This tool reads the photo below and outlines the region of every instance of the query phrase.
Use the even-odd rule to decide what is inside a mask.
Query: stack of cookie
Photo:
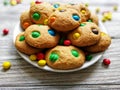
[[[86,59],[85,57],[85,53],[86,51],[92,53],[102,52],[108,48],[111,42],[111,40],[110,36],[105,33],[101,31],[98,25],[98,18],[95,14],[91,13],[87,7],[83,4],[70,4],[56,3],[52,4],[44,2],[42,3],[36,3],[30,6],[30,10],[26,11],[21,14],[20,21],[21,26],[23,30],[16,38],[15,45],[17,49],[18,50],[23,53],[29,55],[35,55],[40,52],[44,52],[45,54],[45,59],[47,63],[47,65],[55,69],[62,69],[66,70],[80,67],[84,64]],[[63,41],[67,40],[67,42]]]

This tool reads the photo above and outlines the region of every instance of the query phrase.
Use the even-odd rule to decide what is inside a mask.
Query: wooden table
[[[0,89],[12,90],[19,89],[25,90],[36,89],[42,89],[47,90],[45,89],[56,90],[80,90],[78,89],[85,90],[93,90],[91,89],[107,90],[112,89],[110,90],[120,89],[120,38],[120,7],[117,12],[113,11],[113,6],[116,5],[120,6],[120,0],[69,0],[47,0],[45,1],[55,2],[59,1],[64,2],[73,2],[77,3],[82,1],[83,2],[87,2],[90,4],[89,8],[93,11],[95,11],[95,8],[99,7],[101,11],[99,14],[101,20],[101,12],[106,11],[112,11],[113,17],[111,21],[108,21],[104,23],[104,25],[108,31],[109,34],[112,38],[112,43],[108,50],[106,50],[102,58],[96,63],[90,67],[86,69],[75,72],[69,73],[55,73],[41,70],[33,66],[21,58],[16,51],[16,50],[13,43],[13,32],[14,28],[19,21],[19,19],[20,13],[29,8],[30,0],[23,0],[23,3],[15,6],[9,6],[11,5],[5,6],[2,4],[3,0],[0,0],[0,51]],[[11,69],[7,71],[3,71],[2,68],[2,63],[5,61],[9,61],[13,64],[12,65]],[[105,67],[102,63],[102,62],[104,58],[108,58],[112,61],[109,67]],[[8,28],[10,31],[8,35],[4,36],[3,37],[2,32],[3,28]]]

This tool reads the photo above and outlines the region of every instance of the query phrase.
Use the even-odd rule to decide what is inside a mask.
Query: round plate
[[[43,66],[39,66],[35,61],[31,61],[29,58],[29,56],[22,53],[17,50],[17,51],[22,58],[26,61],[33,65],[34,66],[40,68],[38,69],[48,70],[46,71],[60,72],[71,72],[81,70],[86,68],[92,65],[99,60],[102,56],[104,52],[96,53],[97,54],[92,54],[93,58],[91,59],[93,60],[87,61],[83,64],[84,65],[78,68],[67,70],[60,70],[54,69],[50,67],[47,65]],[[23,32],[22,27],[21,29],[20,23],[18,23],[15,28],[13,35],[14,35],[13,38],[13,42],[15,43],[16,36],[21,32]],[[99,26],[103,32],[107,33],[106,29],[105,28],[102,23],[102,22],[99,21]]]

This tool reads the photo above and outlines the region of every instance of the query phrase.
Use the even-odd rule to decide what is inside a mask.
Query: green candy
[[[32,34],[33,39],[34,38],[38,38],[40,36],[40,32],[36,31],[33,31]]]
[[[41,16],[40,15],[39,13],[35,12],[32,16],[33,19],[35,20],[39,20]]]
[[[86,58],[87,61],[89,61],[94,57],[91,55],[87,55]]]
[[[81,23],[80,26],[85,26],[86,24],[85,23]]]
[[[64,38],[62,38],[59,40],[59,44],[62,45],[63,45],[64,41]]]
[[[93,21],[90,19],[86,21],[91,22]]]
[[[76,57],[80,56],[79,55],[79,52],[76,50],[71,50],[72,55]]]
[[[55,53],[51,53],[49,59],[53,62],[57,61],[59,57],[59,55]]]
[[[24,41],[25,40],[25,36],[20,36],[19,41]]]

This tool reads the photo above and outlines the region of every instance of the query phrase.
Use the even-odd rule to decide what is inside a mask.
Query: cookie
[[[77,13],[79,12],[73,9],[62,8],[64,9],[57,10],[51,14],[48,20],[48,25],[54,29],[58,31],[60,31],[64,32],[72,30],[78,27],[82,19],[79,13]]]
[[[72,69],[80,67],[84,64],[85,60],[85,55],[83,51],[73,46],[57,46],[51,49],[46,52],[45,58],[47,62],[47,65],[55,69],[59,69],[64,70]]]
[[[99,41],[101,36],[100,35],[100,28],[95,24],[91,22],[85,22],[81,23],[79,27],[73,31],[71,31],[68,35],[68,39],[71,40],[73,46],[74,45],[79,47],[83,47],[92,45],[98,42]]]
[[[86,21],[88,22],[92,22],[96,24],[97,26],[98,24],[98,17],[95,13],[91,13],[90,18]]]
[[[29,11],[26,11],[22,13],[20,17],[20,24],[24,31],[28,26],[32,25],[31,19],[30,19],[29,15]]]
[[[43,49],[40,49],[32,47],[25,42],[25,39],[24,32],[22,32],[18,34],[15,41],[15,46],[17,49],[19,51],[23,53],[28,55],[35,54],[41,51]]]
[[[109,35],[103,32],[101,32],[101,38],[98,43],[91,46],[85,47],[85,50],[89,52],[95,53],[104,51],[108,48],[111,43],[111,39]]]
[[[53,11],[53,6],[51,6],[51,4],[44,2],[40,4],[32,4],[30,8],[30,17],[32,21],[33,22],[37,24],[45,24],[46,26],[48,19],[48,18],[51,14]]]
[[[89,10],[85,5],[80,3],[81,4],[66,4],[67,9],[68,8],[71,8],[77,10],[80,14],[83,19],[82,18],[83,22],[89,19],[90,15],[91,14]]]
[[[28,44],[34,47],[39,48],[50,48],[54,47],[58,44],[59,40],[59,36],[57,32],[56,32],[48,26],[44,25],[32,25],[28,27],[25,31],[25,35],[26,39],[25,39]]]

